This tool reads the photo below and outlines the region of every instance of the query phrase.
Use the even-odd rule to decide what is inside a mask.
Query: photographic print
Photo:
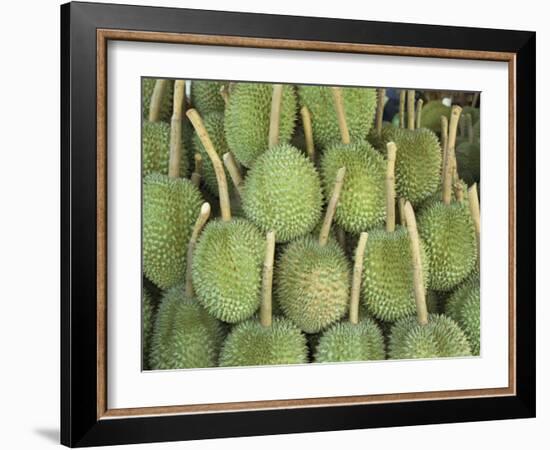
[[[352,362],[463,357],[475,357],[480,355],[480,282],[479,259],[480,219],[480,92],[401,89],[397,87],[356,87],[174,79],[144,77],[141,82],[142,148],[142,369],[151,370]]]

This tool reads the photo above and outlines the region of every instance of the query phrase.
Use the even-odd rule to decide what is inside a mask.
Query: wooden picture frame
[[[61,256],[61,443],[70,446],[83,446],[336,430],[436,423],[535,417],[535,104],[535,33],[530,32],[252,14],[85,3],[76,2],[61,6],[61,143],[61,201],[62,205]],[[106,227],[107,133],[106,100],[107,42],[111,40],[154,42],[391,55],[505,61],[509,68],[509,257],[509,384],[507,388],[268,401],[124,409],[109,409],[106,400],[106,316],[107,231]]]

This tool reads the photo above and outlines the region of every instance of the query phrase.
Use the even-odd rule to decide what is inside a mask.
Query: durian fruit
[[[225,112],[225,127],[227,143],[231,151],[239,163],[248,168],[252,167],[256,159],[269,148],[268,141],[271,113],[273,85],[258,83],[236,83],[231,90]],[[289,142],[293,134],[296,117],[296,98],[293,85],[284,85],[281,90],[281,97],[278,127],[279,142]]]
[[[221,219],[209,223],[202,234],[197,246],[193,263],[193,281],[199,302],[204,306],[211,315],[225,322],[236,323],[251,317],[260,306],[261,266],[265,251],[265,244],[261,234],[254,225],[244,219],[232,219],[227,181],[223,165],[198,112],[191,108],[187,114],[212,162],[218,183]]]
[[[419,216],[419,229],[425,245],[430,267],[430,287],[437,291],[448,291],[462,283],[475,267],[477,256],[476,240],[474,226],[468,207],[463,201],[451,202],[452,181],[454,174],[454,151],[457,126],[461,111],[460,107],[455,105],[452,109],[449,130],[449,137],[443,181],[442,201],[435,202],[422,210]]]
[[[202,200],[200,192],[190,181],[179,177],[181,153],[181,138],[182,112],[184,89],[184,80],[177,80],[174,89],[174,111],[171,128],[171,145],[169,169],[168,175],[153,173],[146,176],[143,181],[143,270],[146,277],[161,289],[167,289],[181,282],[185,274],[185,249],[191,233],[194,220],[199,211]]]
[[[147,119],[151,122],[164,121],[162,122],[170,123],[173,107],[173,99],[174,81],[165,79],[142,78],[142,115],[143,119]],[[156,108],[152,112],[150,107],[151,103],[157,104]]]
[[[441,133],[441,116],[450,117],[451,108],[443,103],[439,100],[431,100],[424,105],[422,112],[422,117],[420,123],[420,127],[428,129],[436,133]]]
[[[471,277],[453,292],[447,301],[445,307],[445,313],[459,325],[466,335],[470,344],[473,355],[480,355],[480,285],[479,278],[475,277]]]
[[[408,124],[408,129],[396,129],[393,133],[393,141],[399,149],[396,162],[396,189],[399,196],[407,199],[413,204],[417,205],[434,193],[437,189],[439,184],[441,171],[441,150],[437,136],[430,130],[426,128],[415,128],[414,109],[414,90],[408,90],[408,112],[407,116]]]
[[[314,139],[317,146],[324,149],[340,141],[340,133],[337,120],[337,115],[333,105],[333,95],[329,86],[317,86],[299,85],[298,94],[301,106],[306,106],[311,113]],[[343,99],[344,107],[347,113],[347,121],[350,137],[353,141],[366,139],[374,119],[376,107],[376,90],[369,88],[346,87],[340,88]]]
[[[267,233],[266,246],[266,252],[263,271],[262,284],[262,300],[260,308],[260,320],[254,317],[236,325],[226,339],[221,350],[219,366],[250,366],[306,363],[308,355],[306,338],[296,326],[288,319],[281,317],[272,318],[272,288],[273,266],[275,247],[275,235],[271,231]]]
[[[456,153],[457,169],[460,176],[468,185],[479,182],[480,176],[480,144],[478,140],[476,143],[472,121],[472,117],[469,113],[466,117],[467,139],[461,143],[456,148]]]
[[[206,123],[206,115],[217,112],[223,113],[225,106],[223,95],[222,97],[221,89],[228,84],[220,81],[193,80],[191,83],[191,101],[194,109],[195,109],[204,117]]]
[[[364,231],[360,236],[358,245],[356,249],[350,303],[349,321],[335,323],[321,335],[316,346],[315,357],[315,362],[338,362],[353,361],[380,360],[385,358],[384,338],[378,325],[370,317],[364,317],[359,321],[359,301],[361,286],[362,269],[365,247],[367,242],[368,234]]]
[[[385,88],[377,88],[377,106],[375,120],[375,127],[371,129],[367,138],[369,143],[377,150],[384,152],[386,144],[392,140],[394,130],[397,128],[393,123],[383,121],[384,106],[387,99],[385,94],[386,90]],[[399,119],[397,119],[397,126],[398,124]]]
[[[323,155],[321,163],[321,171],[324,184],[324,190],[327,197],[331,196],[332,183],[340,167],[346,167],[346,176],[338,209],[336,211],[335,222],[347,232],[356,234],[381,224],[385,217],[385,208],[384,183],[386,166],[383,156],[374,150],[367,141],[357,141],[350,143],[350,134],[347,124],[347,115],[344,107],[340,88],[333,88],[334,104],[341,132],[341,143],[336,143],[327,148]]]
[[[420,241],[416,225],[416,221],[411,204],[407,202],[405,206],[405,212],[406,222],[410,237],[411,249],[414,271],[414,286],[417,316],[407,316],[397,321],[392,327],[388,350],[390,359],[406,359],[467,356],[471,355],[470,345],[466,336],[455,321],[444,315],[428,314],[426,303],[420,247]]]
[[[178,285],[166,291],[161,301],[154,328],[149,359],[151,369],[173,369],[213,367],[217,365],[219,352],[224,335],[224,331],[221,323],[207,313],[205,309],[196,301],[191,280],[191,272],[193,253],[197,238],[209,217],[210,205],[204,202],[194,227],[187,251],[187,271],[185,285]]]
[[[348,260],[343,250],[334,239],[329,239],[330,228],[346,172],[345,168],[341,168],[337,175],[332,197],[329,203],[322,228],[317,242],[312,236],[307,236],[291,242],[284,250],[279,260],[277,273],[276,296],[278,302],[286,317],[293,321],[301,330],[307,333],[316,333],[324,329],[344,316],[348,308],[348,303],[350,284],[350,272]]]
[[[147,289],[143,286],[142,295],[142,363],[144,371],[149,369],[149,358],[153,328],[155,317],[155,306],[151,295]]]
[[[395,184],[394,169],[396,156],[399,152],[394,143],[390,141],[387,145],[388,159],[386,181],[386,228],[371,231],[366,250],[364,265],[363,300],[368,312],[378,319],[387,322],[391,322],[414,313],[415,309],[413,274],[409,233],[404,226],[395,226]],[[428,270],[426,258],[422,258],[425,262],[424,273]],[[427,277],[425,277],[425,290],[427,287]],[[423,248],[421,243],[421,252]]]

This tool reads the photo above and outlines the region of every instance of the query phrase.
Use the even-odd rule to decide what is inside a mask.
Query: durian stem
[[[476,235],[477,251],[478,258],[477,260],[478,270],[480,266],[480,208],[476,182],[468,190],[468,196],[470,213],[473,220]]]
[[[474,134],[472,116],[469,112],[466,116],[466,121],[467,131],[468,141],[469,143],[473,143],[474,139]]]
[[[194,166],[194,170],[191,176],[191,181],[197,188],[200,186],[202,167],[202,157],[199,153],[195,153],[194,156],[194,160],[195,164]]]
[[[225,105],[227,105],[229,101],[229,97],[228,90],[227,86],[224,83],[220,88],[220,94],[223,100]]]
[[[407,201],[404,208],[408,232],[409,232],[410,245],[412,257],[414,294],[416,303],[417,315],[417,320],[420,325],[426,325],[428,322],[428,314],[426,300],[426,293],[424,287],[424,278],[420,248],[420,239],[418,233],[414,211],[409,201]]]
[[[182,118],[182,112],[184,107],[185,91],[185,80],[176,80],[174,85],[173,114],[171,119],[170,136],[170,150],[168,174],[169,178],[178,178],[180,174],[180,167],[182,148],[182,127],[183,123]]]
[[[408,129],[410,130],[414,130],[415,126],[415,115],[414,111],[415,107],[415,90],[408,90],[407,93],[407,115]]]
[[[421,99],[420,98],[417,102],[415,121],[416,119],[416,127],[417,129],[421,127],[421,118],[422,114],[423,100]]]
[[[442,158],[443,163],[442,168],[442,184],[445,172],[447,154],[448,140],[448,120],[446,116],[442,115],[441,118],[441,136]]]
[[[406,221],[404,209],[405,205],[405,199],[403,198],[399,198],[398,201],[399,212],[400,218],[400,222],[402,226],[406,226]]]
[[[452,180],[453,180],[454,168],[455,149],[457,130],[459,120],[462,109],[459,105],[453,105],[450,118],[448,142],[447,146],[446,165],[444,169],[443,188],[443,194],[442,198],[444,204],[449,205],[451,202]]]
[[[192,282],[192,272],[193,256],[195,247],[199,236],[210,216],[211,208],[209,203],[206,202],[202,204],[199,215],[195,223],[189,243],[187,251],[186,268],[185,294],[187,298],[192,298],[194,294]]]
[[[158,122],[160,119],[160,114],[162,102],[169,81],[166,79],[157,79],[154,87],[150,102],[149,113],[149,122]]]
[[[311,115],[309,110],[305,105],[301,109],[301,115],[304,132],[306,145],[306,151],[311,161],[315,163],[315,153],[313,137]]]
[[[271,231],[266,234],[266,251],[263,269],[262,284],[262,298],[260,308],[260,324],[265,327],[270,327],[272,323],[272,292],[273,270],[275,246],[275,233]]]
[[[242,191],[244,182],[238,165],[231,152],[228,152],[223,155],[224,164],[240,197],[242,197]]]
[[[400,89],[399,108],[399,127],[401,128],[405,128],[405,109],[406,91],[402,89],[401,91]]]
[[[337,115],[339,128],[340,130],[342,143],[346,145],[350,143],[350,136],[345,114],[344,102],[343,100],[342,91],[340,87],[331,87],[332,92],[335,110]]]
[[[283,84],[274,84],[273,87],[271,109],[270,122],[269,129],[268,148],[272,148],[274,146],[278,144],[279,140],[280,116],[281,106],[282,100]]]
[[[479,97],[479,92],[475,92],[473,96],[471,106],[474,107],[475,107],[478,101]]]
[[[377,100],[376,123],[376,132],[378,137],[380,137],[382,133],[383,117],[386,88],[379,88],[377,91]]]
[[[186,113],[195,130],[213,165],[216,176],[218,187],[222,220],[227,222],[231,220],[231,211],[227,180],[225,173],[223,164],[220,159],[208,134],[201,117],[195,109],[189,109]]]
[[[457,173],[455,173],[454,180],[454,189],[455,197],[457,202],[462,203],[464,199],[464,195],[463,188],[460,178],[459,178]],[[456,169],[456,164],[455,166],[455,171]]]
[[[395,231],[395,199],[396,195],[395,190],[395,165],[397,148],[394,142],[389,142],[387,145],[387,161],[386,184],[386,231],[391,232]]]
[[[325,215],[319,237],[319,245],[322,247],[326,245],[329,237],[330,231],[334,216],[341,193],[343,185],[346,169],[345,167],[341,167],[337,173],[333,190]]]
[[[355,257],[352,282],[349,317],[350,323],[355,324],[359,323],[359,307],[360,291],[364,260],[364,255],[368,237],[368,233],[363,231],[360,235],[357,247],[355,253]]]

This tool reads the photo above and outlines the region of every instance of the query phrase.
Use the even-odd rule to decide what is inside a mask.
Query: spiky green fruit
[[[160,304],[155,323],[150,355],[150,365],[152,369],[172,369],[213,367],[217,365],[219,352],[224,336],[224,331],[221,323],[207,313],[205,309],[194,300],[184,297],[184,289],[180,286],[175,286],[166,292]]]
[[[160,110],[160,120],[166,122],[170,122],[173,110],[173,95],[174,81],[170,79],[163,95]],[[153,78],[142,78],[142,116],[144,119],[148,119],[151,99],[152,94],[157,80]]]
[[[356,234],[381,224],[386,217],[385,194],[384,183],[385,179],[386,163],[382,155],[375,151],[367,141],[357,141],[348,145],[336,144],[326,149],[321,162],[321,168],[324,191],[327,198],[331,196],[334,186],[334,181],[339,168],[345,167],[346,171],[340,199],[335,214],[335,222],[346,231]]]
[[[378,135],[377,131],[374,127],[370,131],[367,139],[374,149],[378,150],[385,154],[386,152],[386,144],[392,140],[394,131],[399,127],[394,126],[393,123],[387,122],[383,122],[383,123],[380,135]]]
[[[306,363],[308,354],[306,337],[292,322],[285,318],[275,317],[269,327],[262,326],[260,322],[255,318],[250,319],[235,326],[224,342],[220,356],[220,366],[248,366],[294,364]]]
[[[430,130],[424,128],[415,130],[401,129],[396,129],[393,134],[393,140],[397,147],[396,163],[395,167],[396,175],[396,189],[398,196],[409,200],[413,205],[417,205],[434,193],[435,193],[440,183],[442,159],[440,146],[437,136]]]
[[[240,219],[235,219],[228,222],[218,220],[210,222],[205,228],[196,246],[193,262],[192,275],[193,283],[197,297],[201,304],[215,317],[226,322],[233,323],[242,321],[252,316],[258,308],[260,303],[261,279],[261,271],[265,250],[264,238],[254,225],[247,221]]]
[[[458,323],[458,324],[465,333],[470,343],[473,355],[480,355],[480,287],[479,278],[475,277],[471,277],[452,294],[447,301],[445,307],[445,313]]]
[[[467,206],[463,203],[453,203],[446,205],[441,202],[436,202],[420,212],[418,223],[419,233],[425,244],[430,268],[430,277],[429,286],[433,289],[439,291],[449,291],[465,280],[475,267],[477,259],[477,246],[473,222]]]
[[[162,289],[168,288],[183,280],[185,272],[186,258],[186,250],[193,226],[199,213],[202,200],[200,192],[188,179],[174,179],[164,175],[154,173],[145,177],[143,181],[143,210],[142,214],[143,232],[143,270],[147,278]]]
[[[471,351],[467,337],[457,324],[447,316],[435,314],[430,314],[428,324],[423,326],[418,324],[416,316],[409,316],[399,320],[392,326],[388,352],[390,359],[404,359],[471,356]]]
[[[320,179],[312,162],[298,150],[290,145],[284,143],[276,146],[260,156],[246,177],[242,198],[242,205],[246,216],[264,232],[274,231],[278,242],[286,242],[311,232],[320,218],[322,206],[322,196]]]
[[[223,112],[225,108],[225,103],[221,95],[220,90],[225,83],[220,81],[209,81],[193,80],[191,83],[191,101],[194,108],[203,116],[215,112]]]
[[[418,211],[422,211],[430,207],[435,203],[442,202],[442,187],[440,186],[435,193],[430,196],[426,199],[417,207]],[[469,201],[467,193],[468,191],[468,185],[463,181],[465,180],[460,180],[460,185],[463,195],[462,201],[466,207],[469,205]],[[451,194],[451,202],[457,202],[456,191],[455,186],[452,187]]]
[[[142,128],[142,175],[145,176],[154,173],[168,174],[170,147],[170,126],[164,122],[154,122],[144,121]],[[184,177],[188,174],[189,166],[189,158],[186,150],[188,146],[182,145],[182,153],[180,163],[180,176]]]
[[[436,133],[441,133],[441,116],[445,116],[450,121],[450,114],[451,110],[450,106],[446,106],[439,100],[433,100],[428,102],[423,106],[422,111],[421,120],[420,124],[421,128],[426,128],[431,130]]]
[[[323,148],[340,141],[341,137],[331,88],[326,86],[312,86],[300,85],[298,89],[300,104],[306,106],[311,111],[313,135],[316,145]],[[347,124],[352,141],[366,139],[373,122],[376,109],[376,101],[377,95],[375,89],[365,88],[346,87],[341,89]]]
[[[289,244],[285,249],[279,260],[276,273],[276,297],[285,315],[306,333],[316,333],[343,317],[347,311],[350,287],[350,270],[349,263],[343,251],[338,244],[331,240],[323,247],[309,235]]]
[[[362,361],[373,360],[381,360],[385,358],[385,352],[383,335],[377,324],[372,319],[366,318],[355,324],[348,322],[340,322],[335,324],[323,333],[316,348],[315,361],[323,363],[328,362]]]
[[[469,185],[480,181],[480,147],[479,142],[462,142],[456,149],[457,169],[460,177]]]
[[[151,294],[143,287],[142,296],[142,356],[143,368],[148,371],[149,367],[149,358],[152,338],[155,315],[155,309],[153,300]]]
[[[237,160],[246,167],[251,167],[257,158],[268,149],[268,142],[273,85],[258,83],[236,83],[231,92],[225,115],[225,125],[226,137],[229,147]],[[289,142],[293,134],[296,117],[296,98],[293,86],[285,85],[283,89],[280,112],[279,137],[279,142]]]
[[[416,309],[414,293],[412,259],[408,229],[398,225],[394,232],[387,232],[381,229],[371,231],[367,242],[363,267],[362,297],[368,311],[376,318],[385,321],[394,321],[414,313]],[[422,244],[421,251],[423,255],[422,261],[424,268],[424,275],[425,289],[428,284],[428,263]]]

